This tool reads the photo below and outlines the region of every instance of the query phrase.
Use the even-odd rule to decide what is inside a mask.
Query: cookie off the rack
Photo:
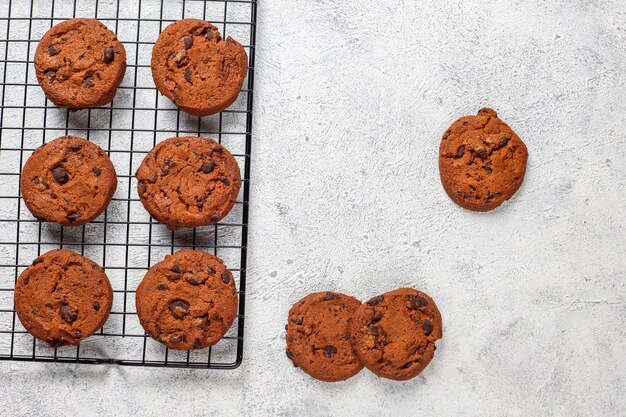
[[[126,53],[124,47],[113,32],[96,19],[76,18],[59,23],[50,29],[41,40],[34,55],[34,63],[38,81],[48,98],[58,106],[73,109],[102,106],[112,101],[116,94],[117,88],[122,81],[126,68]]]
[[[234,205],[241,186],[241,175],[237,161],[227,149],[212,139],[196,137],[178,137],[168,139],[160,143],[147,154],[137,172],[138,192],[145,209],[157,220],[171,229],[188,228],[214,224],[227,215]]]
[[[353,314],[361,304],[358,300],[350,296],[334,292],[320,292],[307,295],[292,306],[289,312],[286,338],[287,348],[286,353],[295,365],[313,377],[323,381],[331,382],[344,380],[357,374],[363,368],[363,364],[354,351],[348,337],[349,324]]]
[[[238,300],[236,287],[232,274],[218,257],[205,252],[193,250],[180,250],[154,265],[146,274],[136,291],[136,303],[139,320],[144,329],[151,337],[172,349],[199,349],[216,344],[232,325],[237,313]]]
[[[102,327],[108,318],[112,307],[113,293],[109,280],[101,267],[89,259],[69,250],[61,249],[48,252],[36,258],[28,268],[20,275],[15,288],[15,309],[19,319],[29,333],[53,347],[68,345],[75,345]]]
[[[75,226],[82,225],[94,219],[104,211],[110,202],[117,187],[116,171],[106,153],[98,146],[82,138],[71,136],[64,136],[41,146],[26,161],[20,178],[20,189],[26,205],[33,215],[42,220],[56,222],[64,226]]]
[[[183,19],[169,25],[162,31],[153,48],[151,65],[154,82],[160,92],[174,102],[179,108],[192,115],[205,116],[217,113],[229,107],[237,98],[248,70],[248,61],[244,47],[229,36],[224,40],[216,27],[206,21],[195,19]]]
[[[394,380],[406,380],[417,376],[432,360],[436,348],[435,341],[442,338],[442,322],[440,312],[431,297],[420,291],[410,288],[401,288],[375,297],[364,303],[355,311],[350,326],[350,339],[355,352],[366,367],[378,376]]]
[[[463,117],[453,123],[445,133],[440,143],[439,166],[441,181],[446,192],[455,203],[469,210],[478,211],[488,211],[494,209],[513,196],[520,187],[525,175],[528,152],[524,143],[512,129],[498,117],[494,110],[484,107],[474,116]]]

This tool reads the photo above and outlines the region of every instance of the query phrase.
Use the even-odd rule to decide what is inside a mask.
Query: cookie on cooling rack
[[[236,316],[238,301],[236,287],[232,274],[224,265],[221,259],[205,252],[192,250],[180,250],[153,266],[146,274],[136,291],[136,303],[139,320],[144,329],[151,337],[172,349],[199,349],[216,344],[231,326]]]
[[[474,116],[462,117],[451,125],[444,135],[440,145],[439,162],[440,177],[445,191],[453,201],[462,207],[475,211],[489,211],[499,206],[514,195],[521,185],[525,175],[528,152],[524,143],[510,127],[499,118],[493,109],[483,108]]]
[[[206,21],[195,19],[182,19],[171,24],[162,31],[153,48],[151,66],[154,82],[159,91],[185,112],[197,116],[206,116],[220,112],[232,104],[237,98],[248,70],[248,61],[244,47],[229,36],[224,40],[216,27]]]
[[[113,32],[96,19],[75,18],[65,21],[54,26],[43,36],[35,52],[34,63],[38,81],[48,98],[57,106],[73,109],[102,106],[112,101],[124,76],[126,68],[126,53],[124,47]]]
[[[15,288],[15,309],[19,319],[28,332],[35,337],[46,342],[51,346],[75,345],[102,327],[108,318],[112,307],[113,293],[109,280],[101,267],[89,259],[69,250],[62,249],[48,252],[35,259],[29,267],[20,275]]]
[[[361,304],[358,300],[350,296],[333,292],[321,292],[308,295],[293,305],[289,312],[286,338],[287,348],[286,353],[288,357],[294,364],[316,379],[331,382],[344,380],[355,375],[363,368],[363,364],[354,351],[348,337],[349,324],[353,314]]]
[[[417,376],[432,360],[435,349],[435,341],[442,337],[442,324],[440,312],[431,297],[420,291],[409,288],[401,288],[373,298],[361,305],[355,312],[350,325],[350,339],[355,352],[367,368],[379,376],[394,380],[406,380]]]
[[[104,211],[110,202],[117,187],[116,171],[106,153],[98,146],[81,138],[70,136],[64,136],[41,146],[28,158],[21,174],[20,185],[21,192],[26,205],[33,215],[42,220],[59,223],[64,226],[78,226],[91,221]]]
[[[178,137],[168,139],[160,143],[147,154],[137,171],[138,193],[145,208],[155,219],[173,229],[214,224],[227,215],[234,205],[241,185],[240,171],[237,162],[230,152],[212,139],[193,137]]]

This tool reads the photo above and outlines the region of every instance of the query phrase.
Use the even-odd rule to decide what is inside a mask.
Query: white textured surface
[[[619,416],[626,407],[626,100],[626,2],[619,0],[445,1],[296,1],[262,0],[259,6],[251,212],[251,231],[244,363],[237,371],[219,372],[0,363],[0,407],[2,415],[251,415],[420,415]],[[444,337],[430,366],[415,380],[403,383],[382,380],[365,371],[345,383],[318,383],[291,366],[284,354],[284,324],[289,306],[307,292],[330,289],[349,293],[363,299],[406,284],[426,291],[436,299],[444,318]],[[467,212],[453,205],[440,186],[437,167],[439,137],[455,118],[492,106],[526,143],[530,154],[526,180],[516,196],[501,208],[485,214]]]

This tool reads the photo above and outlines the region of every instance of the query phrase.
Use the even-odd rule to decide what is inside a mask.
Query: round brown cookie
[[[96,19],[77,18],[65,21],[54,26],[43,36],[35,52],[34,63],[38,81],[48,98],[58,106],[72,109],[101,106],[112,101],[124,76],[126,68],[126,52],[114,33]]]
[[[33,215],[41,220],[56,222],[64,226],[78,226],[91,221],[104,211],[110,202],[117,187],[117,179],[115,169],[105,152],[98,146],[81,138],[70,136],[64,136],[41,146],[28,158],[21,174],[20,189],[26,205]]]
[[[138,182],[138,193],[145,208],[155,219],[173,229],[214,224],[227,215],[234,205],[241,185],[240,171],[237,162],[230,152],[212,139],[193,137],[179,137],[165,140],[152,149],[142,162],[136,174]]]
[[[480,110],[476,116],[465,116],[453,123],[443,136],[440,146],[439,166],[441,179],[445,191],[455,203],[467,209],[475,211],[489,211],[499,206],[518,190],[524,178],[528,154],[526,146],[510,127],[497,117],[496,111],[485,108]]]
[[[417,290],[409,288],[401,288],[373,298],[362,304],[353,316],[349,332],[353,348],[366,367],[379,376],[395,380],[405,380],[415,377],[427,366],[433,357],[435,349],[435,341],[442,337],[442,327],[441,316],[433,300],[427,295]]]
[[[54,347],[66,345],[75,345],[102,327],[108,318],[112,307],[113,293],[110,283],[102,268],[92,261],[70,250],[61,249],[48,252],[35,259],[32,263],[20,276],[16,284],[14,296],[16,312],[22,324],[30,334]]]
[[[221,259],[204,252],[192,250],[182,250],[177,252],[151,267],[136,290],[136,303],[139,320],[144,329],[151,337],[172,349],[199,349],[216,344],[231,326],[237,314],[238,297],[232,273],[225,267]]]
[[[223,39],[216,27],[205,21],[194,19],[183,19],[169,25],[162,31],[153,48],[151,65],[154,82],[160,92],[171,100],[181,109],[190,114],[197,116],[206,116],[220,112],[232,104],[237,98],[248,70],[247,56],[243,46],[230,37]]]
[[[363,364],[355,354],[348,338],[348,332],[349,324],[353,314],[361,304],[357,299],[340,293],[330,292],[321,292],[308,295],[293,305],[289,312],[286,340],[287,344],[286,354],[293,362],[295,366],[299,367],[314,378],[329,382],[345,380],[356,374],[363,368]]]

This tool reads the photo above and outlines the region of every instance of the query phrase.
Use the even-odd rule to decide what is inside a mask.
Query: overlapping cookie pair
[[[218,257],[201,251],[181,250],[169,256],[149,269],[136,291],[136,307],[139,320],[148,335],[171,349],[199,349],[216,344],[231,326],[237,314],[238,299],[236,285],[232,274]],[[15,308],[18,318],[29,333],[53,347],[78,344],[103,326],[110,314],[113,302],[113,291],[108,278],[103,269],[93,261],[70,250],[61,249],[48,252],[40,256],[20,275],[15,288]]]
[[[224,40],[216,27],[205,21],[196,19],[182,19],[171,24],[162,31],[153,48],[151,66],[154,82],[159,91],[185,112],[197,116],[205,116],[217,113],[229,107],[237,98],[248,70],[248,61],[244,47],[229,36]],[[102,106],[112,101],[126,71],[126,50],[113,32],[96,19],[74,18],[55,25],[43,36],[36,50],[34,62],[38,81],[48,98],[58,106],[73,109]]]
[[[233,155],[222,145],[211,139],[195,137],[179,137],[168,139],[160,143],[147,154],[137,172],[138,193],[145,208],[155,219],[172,229],[210,225],[216,223],[228,214],[235,204],[242,183],[239,165]],[[94,219],[104,211],[112,199],[117,186],[116,170],[107,155],[100,147],[82,138],[66,136],[43,145],[30,156],[25,165],[21,176],[20,187],[26,205],[33,215],[41,220],[56,222],[64,226],[77,226],[85,224]]]
[[[309,294],[293,305],[289,312],[286,339],[287,346],[286,353],[295,365],[316,379],[331,382],[344,380],[357,374],[365,366],[378,376],[394,380],[408,380],[418,375],[432,360],[436,348],[435,342],[442,337],[442,323],[440,313],[434,301],[426,294],[413,288],[400,288],[375,297],[363,303],[350,296],[334,292],[324,292]]]

